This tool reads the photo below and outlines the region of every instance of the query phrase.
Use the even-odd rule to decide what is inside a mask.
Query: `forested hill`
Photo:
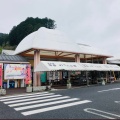
[[[0,44],[1,48],[8,49],[15,49],[15,47],[19,44],[21,40],[29,34],[37,30],[41,27],[45,27],[51,29],[55,29],[56,27],[55,21],[51,19],[46,18],[48,17],[44,18],[35,18],[29,17],[24,21],[23,21],[19,24],[16,26],[12,26],[14,27],[10,30],[9,34],[1,33],[0,34]]]
[[[8,40],[8,34],[2,33],[0,33],[0,46],[2,46],[6,44]]]

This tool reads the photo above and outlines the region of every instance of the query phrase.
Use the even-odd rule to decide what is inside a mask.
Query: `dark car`
[[[81,77],[77,77],[73,80],[71,80],[72,85],[87,85],[87,81],[88,83],[88,85],[91,81],[91,78],[90,77],[86,78],[86,76],[79,76]]]

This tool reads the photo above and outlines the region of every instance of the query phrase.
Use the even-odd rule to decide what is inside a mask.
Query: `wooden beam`
[[[28,50],[27,50],[19,54],[20,55],[25,54],[34,50],[35,49],[30,49]]]
[[[40,55],[41,58],[57,58],[55,59],[59,58],[72,59],[74,59],[74,57],[64,57],[67,55],[61,56],[54,56],[44,55]],[[27,54],[23,53],[21,55],[25,57],[33,57],[35,55],[31,54]],[[102,56],[98,56],[94,57],[94,59],[99,59],[104,57]],[[79,58],[82,60],[91,60],[91,58]],[[69,53],[69,55],[70,55],[70,54]],[[106,58],[106,57],[105,56],[105,58]]]
[[[44,55],[40,55],[41,58],[63,58],[70,59],[70,58],[74,59],[74,57],[69,57],[57,56],[52,56]],[[21,54],[22,56],[27,57],[33,57],[35,55],[31,54]]]
[[[71,54],[62,55],[62,57],[70,55],[74,55],[74,53],[69,53]]]
[[[59,56],[64,52],[62,52],[57,55]]]
[[[55,50],[55,56],[57,56],[57,52]]]

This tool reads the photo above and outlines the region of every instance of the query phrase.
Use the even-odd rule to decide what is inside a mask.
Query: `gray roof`
[[[2,49],[2,53],[0,54],[9,55],[14,55],[14,50],[10,50]]]
[[[2,63],[7,62],[13,62],[16,63],[14,62],[21,63],[27,62],[28,64],[28,60],[25,58],[19,55],[0,55],[0,62],[4,62]]]

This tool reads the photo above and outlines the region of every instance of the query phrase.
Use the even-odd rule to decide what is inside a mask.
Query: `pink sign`
[[[31,84],[31,65],[29,64],[30,65],[26,65],[26,74],[25,83],[27,84]]]
[[[2,86],[2,65],[0,65],[0,86]]]

